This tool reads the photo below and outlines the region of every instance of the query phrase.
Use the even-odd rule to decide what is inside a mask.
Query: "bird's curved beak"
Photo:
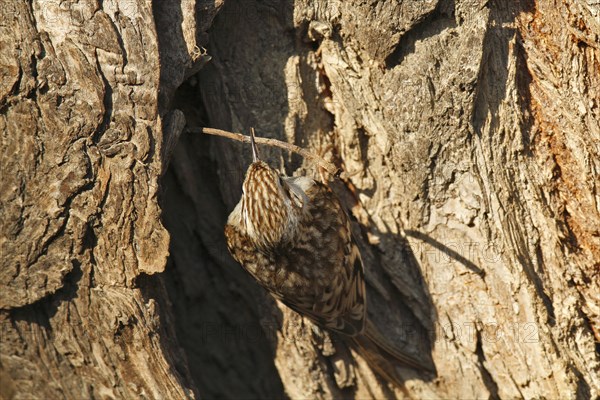
[[[253,158],[253,162],[255,162],[259,160],[259,157],[257,148],[255,140],[255,135],[254,128],[251,128],[251,142]]]

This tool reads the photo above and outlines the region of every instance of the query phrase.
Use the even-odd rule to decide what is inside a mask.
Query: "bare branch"
[[[255,141],[259,144],[277,147],[281,148],[300,155],[305,158],[313,161],[332,175],[339,178],[342,174],[342,170],[319,156],[295,145],[270,138],[255,137]],[[239,133],[235,133],[213,128],[202,127],[200,128],[187,128],[187,131],[194,133],[201,133],[223,137],[247,143],[250,143],[250,136],[244,135]]]

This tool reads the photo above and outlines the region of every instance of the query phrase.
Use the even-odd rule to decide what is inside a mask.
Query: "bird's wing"
[[[363,266],[359,251],[352,237],[349,219],[336,196],[329,188],[320,183],[313,180],[306,193],[310,200],[309,219],[303,223],[312,229],[307,236],[312,242],[307,243],[309,248],[314,248],[319,255],[311,267],[316,270],[320,269],[324,271],[322,279],[317,276],[313,279],[316,287],[311,303],[293,304],[292,300],[286,302],[290,307],[314,320],[329,329],[351,336],[362,333],[364,329],[366,317],[366,295]]]
[[[349,262],[350,270],[348,276],[341,279],[335,279],[315,296],[303,299],[297,298],[292,299],[286,298],[279,298],[282,302],[295,311],[309,318],[319,325],[336,332],[349,336],[355,336],[364,332],[366,320],[366,305],[364,276],[360,256]]]

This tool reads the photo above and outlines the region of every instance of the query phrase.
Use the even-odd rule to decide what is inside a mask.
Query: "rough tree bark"
[[[592,398],[600,396],[600,194],[597,175],[600,170],[600,6],[596,0],[485,1],[481,0],[370,1],[282,1],[228,0],[224,2],[114,0],[110,1],[9,1],[0,8],[1,255],[0,276],[0,399],[237,397]],[[237,199],[250,155],[248,147],[217,138],[180,133],[185,124],[246,132],[253,125],[260,134],[300,144],[336,162],[350,177],[331,184],[349,209],[366,264],[371,311],[389,335],[436,364],[436,377],[403,369],[404,389],[389,386],[338,338],[321,331],[273,300],[232,261],[225,248],[221,228]],[[262,149],[269,161],[290,173],[318,175],[313,165],[276,149]]]

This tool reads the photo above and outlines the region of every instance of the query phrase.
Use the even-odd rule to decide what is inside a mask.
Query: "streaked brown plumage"
[[[242,199],[230,216],[225,231],[229,248],[234,257],[260,284],[291,308],[322,326],[352,336],[363,331],[366,310],[364,280],[359,254],[352,242],[348,219],[332,192],[322,184],[305,177],[295,178],[282,177],[265,163],[257,160],[249,167],[243,187]]]
[[[365,285],[363,267],[359,251],[352,238],[349,220],[338,199],[328,187],[307,177],[283,177],[264,162],[259,160],[256,145],[252,139],[253,161],[246,174],[241,199],[229,217],[225,230],[228,247],[234,258],[265,288],[275,297],[297,312],[323,327],[356,338],[355,343],[361,344],[367,336],[379,348],[409,365],[421,367],[418,362],[401,353],[397,354],[386,344],[377,343],[381,337],[367,320]]]

